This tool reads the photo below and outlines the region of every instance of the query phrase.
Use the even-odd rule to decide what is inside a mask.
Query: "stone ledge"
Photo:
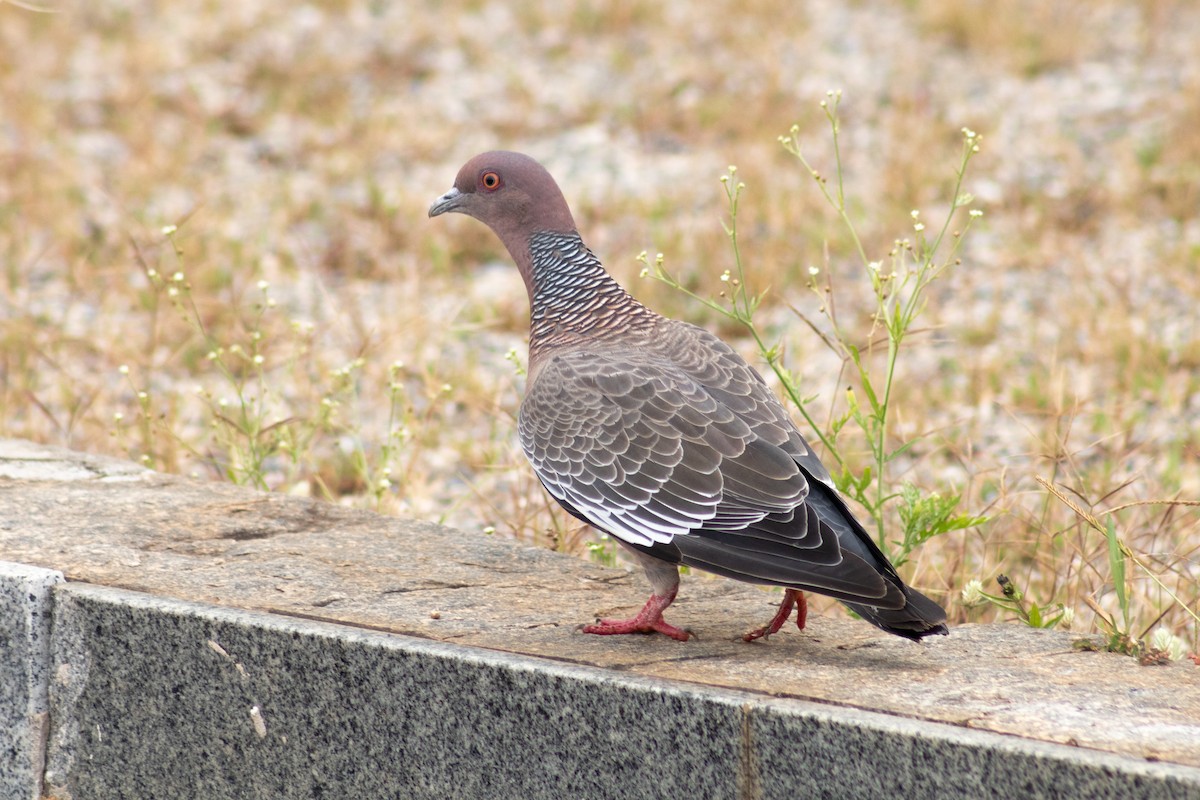
[[[55,589],[53,725],[46,783],[53,797],[365,797],[595,798],[976,797],[1187,797],[1200,787],[1198,771],[888,715],[637,676],[590,667],[330,624],[214,607],[88,585],[68,585]]]
[[[0,561],[0,799],[36,796],[40,789],[45,756],[44,746],[49,723],[49,673],[51,642],[51,589],[63,581],[62,573]]]
[[[1142,669],[1130,658],[1072,651],[1069,635],[1005,626],[961,626],[924,647],[884,635],[861,623],[814,616],[806,632],[789,631],[764,644],[746,645],[737,634],[769,616],[775,595],[728,581],[690,576],[672,620],[695,629],[701,639],[683,644],[660,637],[590,637],[574,629],[597,614],[636,608],[645,599],[641,576],[497,539],[219,484],[203,484],[50,448],[1,440],[0,557],[63,572],[72,583],[52,588],[54,620],[52,675],[48,784],[64,796],[444,796],[451,780],[459,797],[662,796],[691,792],[703,797],[864,796],[1200,797],[1200,673],[1188,665]],[[4,677],[34,674],[29,656],[8,648],[0,665]],[[7,767],[0,776],[0,798],[33,796],[27,775],[9,780]]]

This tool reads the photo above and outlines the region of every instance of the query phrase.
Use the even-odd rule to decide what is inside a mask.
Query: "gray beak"
[[[437,199],[430,207],[428,211],[428,217],[434,217],[449,212],[457,211],[462,195],[462,194],[457,188],[453,188]]]

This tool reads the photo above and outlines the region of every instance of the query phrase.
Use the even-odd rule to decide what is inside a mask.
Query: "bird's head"
[[[527,243],[530,235],[544,231],[575,232],[575,224],[562,193],[552,177],[537,161],[523,154],[507,151],[492,151],[473,157],[458,172],[453,188],[437,199],[429,209],[430,217],[452,212],[466,214],[486,224],[513,250],[513,246]]]

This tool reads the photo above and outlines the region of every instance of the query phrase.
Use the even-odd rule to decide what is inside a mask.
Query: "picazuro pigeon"
[[[725,343],[701,328],[661,316],[634,299],[607,272],[581,239],[563,194],[550,174],[530,156],[499,150],[474,157],[460,169],[453,187],[429,208],[430,217],[450,212],[464,213],[488,225],[508,249],[525,282],[531,307],[527,392],[519,413],[520,444],[545,488],[571,514],[611,536],[631,551],[646,571],[654,593],[635,618],[603,619],[582,629],[593,634],[660,633],[684,641],[690,633],[664,621],[663,612],[677,596],[680,563],[750,583],[784,587],[779,610],[768,624],[744,635],[747,642],[776,633],[798,605],[797,624],[803,630],[807,611],[803,589],[834,597],[880,629],[911,639],[947,632],[943,608],[904,583],[840,497],[827,472],[761,376]]]

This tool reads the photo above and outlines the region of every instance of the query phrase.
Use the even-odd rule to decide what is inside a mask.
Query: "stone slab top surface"
[[[68,580],[128,589],[166,597],[330,622],[615,670],[631,674],[815,701],[1197,767],[1200,763],[1200,669],[1188,662],[1144,668],[1132,657],[1073,649],[1074,634],[1007,625],[962,625],[917,644],[885,634],[862,622],[811,615],[805,632],[790,625],[767,642],[744,643],[740,634],[769,620],[780,594],[696,573],[688,575],[667,619],[696,633],[686,644],[660,636],[605,637],[582,634],[578,627],[602,615],[632,615],[650,594],[642,575],[485,535],[344,508],[333,504],[158,474],[125,462],[0,438],[0,559],[60,570]]]

